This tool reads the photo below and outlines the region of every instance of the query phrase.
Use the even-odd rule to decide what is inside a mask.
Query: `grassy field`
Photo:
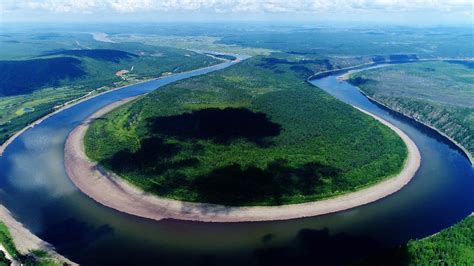
[[[231,205],[269,205],[305,202],[333,196],[373,184],[398,172],[406,157],[406,148],[401,139],[388,128],[304,81],[310,72],[327,66],[325,61],[291,61],[286,58],[268,57],[257,57],[245,61],[225,70],[178,82],[160,89],[133,103],[128,104],[95,121],[86,135],[85,142],[87,155],[146,191],[166,197],[189,201],[217,203]]]
[[[423,122],[438,129],[452,138],[465,147],[472,155],[474,152],[474,64],[458,62],[422,62],[397,65],[360,72],[353,75],[349,81],[361,88],[363,92],[387,105],[393,109]]]
[[[259,55],[268,55],[273,51],[268,49],[245,47],[229,44],[221,44],[217,42],[222,38],[207,36],[167,36],[152,34],[119,34],[111,36],[111,39],[120,42],[138,42],[147,44],[186,49],[193,49],[207,51],[212,51],[226,53],[243,54],[252,56]]]
[[[122,86],[151,78],[155,78],[173,73],[186,71],[215,64],[221,61],[199,53],[181,49],[133,43],[105,43],[94,41],[89,34],[74,34],[70,33],[54,34],[11,34],[3,38],[2,49],[0,53],[0,143],[28,124],[50,112],[64,103],[83,96],[94,94],[116,87]],[[127,69],[128,73],[119,76],[116,72]]]

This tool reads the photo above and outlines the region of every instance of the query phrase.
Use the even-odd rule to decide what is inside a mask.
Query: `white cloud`
[[[46,0],[28,0],[24,1],[12,0],[0,0],[0,8],[4,11],[37,11],[42,10],[57,13],[80,13],[109,12],[124,13],[166,11],[233,13],[245,12],[260,13],[283,13],[302,12],[307,13],[330,12],[342,12],[375,11],[380,10],[398,12],[421,12],[427,10],[445,12],[465,12],[473,9],[474,4],[473,0],[331,0],[263,0],[259,1],[245,0],[156,0]]]

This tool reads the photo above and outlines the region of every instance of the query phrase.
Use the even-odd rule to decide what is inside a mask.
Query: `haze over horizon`
[[[336,0],[332,1],[316,0],[266,0],[262,1],[240,0],[227,0],[223,1],[209,0],[166,0],[162,1],[142,0],[109,0],[105,1],[93,0],[32,0],[26,1],[0,0],[0,23],[31,22],[85,22],[155,22],[178,21],[238,21],[299,22],[322,23],[328,22],[347,23],[357,22],[362,23],[376,23],[417,26],[432,25],[474,25],[474,1],[468,0],[377,0],[372,1],[362,0]]]

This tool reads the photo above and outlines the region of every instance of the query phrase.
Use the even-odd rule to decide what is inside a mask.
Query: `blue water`
[[[117,100],[145,93],[177,80],[225,68],[232,63],[228,63],[203,70],[195,71],[131,86],[99,96],[70,108],[51,117],[23,134],[10,145],[0,159],[0,201],[9,208],[16,217],[35,233],[57,247],[58,251],[75,261],[87,265],[135,265],[147,263],[166,265],[187,264],[191,265],[226,264],[269,265],[284,264],[288,256],[299,262],[304,262],[308,253],[316,261],[324,262],[326,257],[336,261],[354,257],[353,251],[359,248],[361,253],[406,242],[410,239],[430,235],[457,222],[474,211],[474,170],[463,154],[450,142],[422,126],[379,107],[368,100],[353,86],[337,80],[335,75],[316,80],[312,83],[345,102],[358,106],[382,117],[402,129],[419,147],[422,158],[421,166],[413,181],[399,192],[377,202],[335,214],[310,218],[273,222],[216,224],[165,220],[159,222],[135,217],[112,210],[94,202],[75,188],[66,175],[63,163],[63,151],[65,139],[71,130],[87,117],[99,109]]]

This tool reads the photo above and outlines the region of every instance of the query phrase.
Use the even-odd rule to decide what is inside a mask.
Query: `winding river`
[[[145,93],[171,82],[225,68],[233,64],[229,62],[215,66],[126,87],[82,102],[51,117],[19,136],[5,151],[0,160],[0,200],[16,217],[36,234],[54,245],[60,253],[79,263],[89,265],[120,265],[141,264],[172,265],[187,264],[218,265],[224,262],[228,265],[244,264],[251,265],[262,264],[275,265],[297,259],[301,262],[310,259],[314,262],[342,262],[379,249],[403,243],[412,238],[424,237],[454,224],[474,211],[474,170],[466,157],[453,144],[433,131],[419,124],[378,106],[367,99],[355,87],[337,79],[339,73],[311,81],[315,85],[343,101],[366,110],[379,116],[400,128],[418,145],[422,159],[420,169],[412,181],[400,191],[377,202],[335,214],[285,221],[242,223],[205,223],[170,220],[154,221],[135,217],[101,206],[77,190],[66,175],[63,162],[63,146],[68,133],[87,117],[99,109],[117,100]]]

